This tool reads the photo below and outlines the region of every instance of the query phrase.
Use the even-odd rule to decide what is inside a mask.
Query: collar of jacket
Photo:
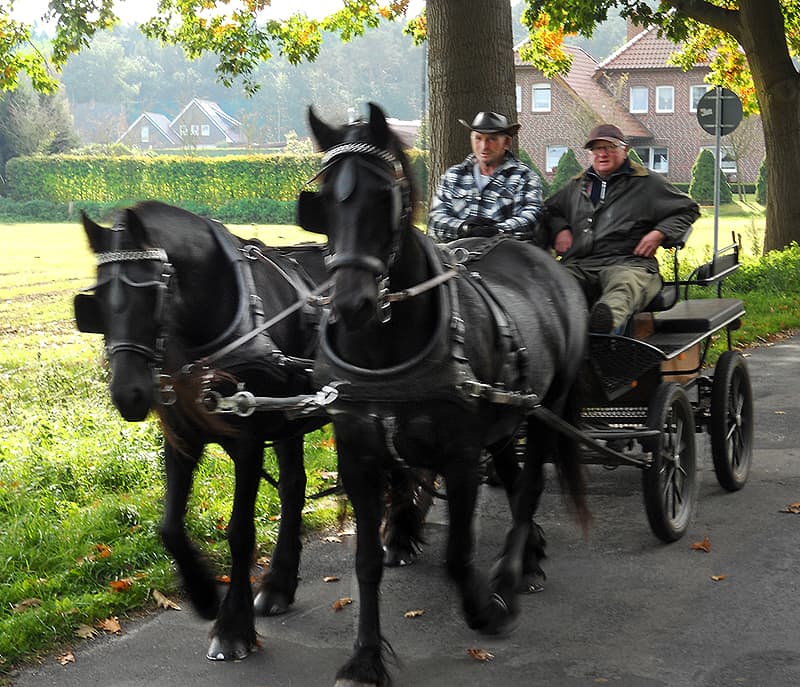
[[[620,168],[615,171],[611,175],[606,181],[618,176],[624,175],[636,177],[644,177],[649,176],[649,171],[643,166],[629,159],[627,159]],[[584,177],[593,179],[604,180],[590,167],[576,175],[576,180]]]

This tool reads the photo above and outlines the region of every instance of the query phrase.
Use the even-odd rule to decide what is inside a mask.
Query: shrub
[[[568,182],[572,178],[583,171],[583,169],[577,159],[573,150],[570,147],[561,157],[556,168],[554,178],[550,185],[550,195],[556,192]]]
[[[729,203],[733,200],[730,186],[722,172],[717,167],[714,156],[709,150],[704,149],[699,154],[692,168],[692,177],[689,188],[689,194],[697,203],[714,204],[714,171],[719,175],[720,183],[720,193],[719,198],[720,204]]]
[[[760,166],[756,184],[756,201],[762,205],[766,205],[767,199],[767,190],[768,180],[766,164],[766,160],[763,160]]]
[[[541,184],[542,197],[545,198],[550,195],[550,185],[543,173],[534,162],[525,149],[519,149],[519,159],[535,172],[539,176]]]

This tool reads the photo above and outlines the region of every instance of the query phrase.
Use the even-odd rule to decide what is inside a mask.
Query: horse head
[[[303,191],[298,203],[299,224],[308,230],[327,234],[330,254],[327,260],[328,269],[337,276],[332,297],[332,308],[348,330],[355,330],[376,319],[386,319],[386,308],[381,306],[381,296],[387,292],[390,274],[396,262],[406,229],[410,227],[413,198],[407,160],[399,140],[390,130],[380,107],[371,102],[369,119],[337,128],[326,125],[309,107],[309,123],[318,146],[325,151],[318,192]]]
[[[111,229],[105,228],[83,215],[82,220],[86,235],[97,260],[97,282],[75,298],[75,314],[79,330],[104,334],[106,353],[112,372],[110,387],[113,404],[127,421],[143,420],[152,406],[158,381],[154,376],[162,360],[165,306],[172,269],[165,250],[148,245],[144,229],[135,212],[125,210]]]

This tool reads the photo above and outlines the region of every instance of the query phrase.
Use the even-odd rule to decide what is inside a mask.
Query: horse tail
[[[576,518],[586,536],[592,521],[592,517],[586,500],[587,490],[586,473],[581,456],[579,444],[573,437],[562,432],[558,432],[556,465],[562,492],[570,495]],[[567,394],[563,410],[562,418],[573,426],[579,426],[580,414],[580,404],[578,391],[573,388]]]

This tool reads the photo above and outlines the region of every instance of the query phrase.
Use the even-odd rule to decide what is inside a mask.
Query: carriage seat
[[[733,298],[709,298],[707,299],[696,299],[680,301],[667,311],[654,313],[653,318],[654,331],[661,333],[714,332],[742,317],[745,312],[742,300]]]

